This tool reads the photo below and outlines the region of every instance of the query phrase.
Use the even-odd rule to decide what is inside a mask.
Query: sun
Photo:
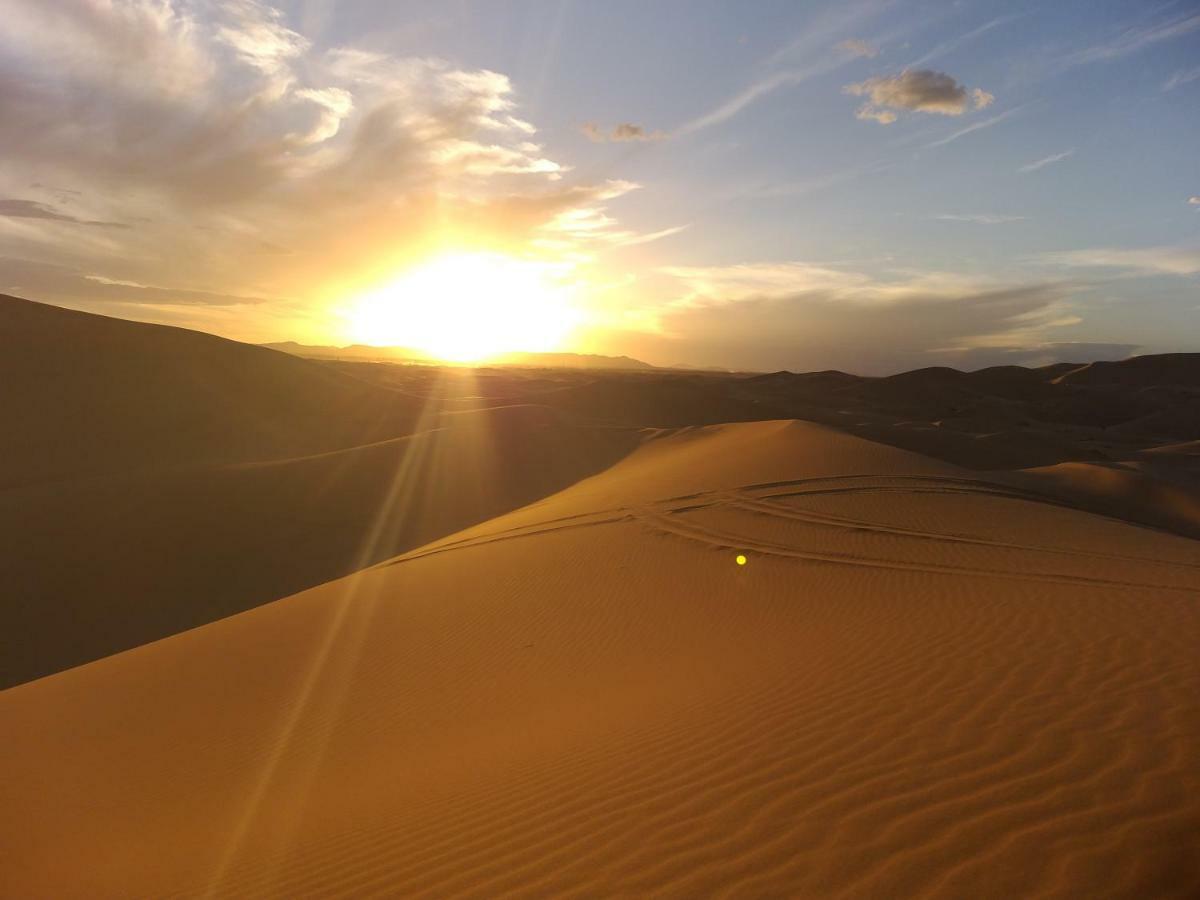
[[[560,265],[494,253],[445,253],[409,270],[395,280],[357,299],[350,310],[348,332],[355,342],[381,346],[405,346],[447,361],[474,362],[511,351],[539,352],[558,349],[582,317],[574,304],[573,288]]]

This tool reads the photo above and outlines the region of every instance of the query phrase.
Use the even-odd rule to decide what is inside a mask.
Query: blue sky
[[[561,256],[589,288],[590,325],[572,343],[580,349],[638,354],[655,362],[876,372],[929,364],[1037,363],[1200,348],[1200,5],[1193,2],[552,2],[221,2],[0,0],[0,15],[17,24],[0,43],[0,82],[14,92],[0,151],[0,290],[131,317],[187,324],[247,339],[319,338],[340,300],[390,265],[413,261],[436,243],[429,208],[465,242]],[[246,236],[278,251],[247,253]],[[367,146],[386,130],[385,157]]]

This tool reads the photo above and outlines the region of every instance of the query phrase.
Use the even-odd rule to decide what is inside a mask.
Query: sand
[[[1192,897],[1200,893],[1200,544],[1072,507],[1045,492],[809,423],[768,421],[666,431],[614,466],[546,499],[434,541],[367,570],[220,621],[0,693],[0,845],[5,851],[0,894],[17,897],[233,896],[423,896]]]

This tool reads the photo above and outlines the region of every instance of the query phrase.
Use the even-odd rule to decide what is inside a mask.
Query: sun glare
[[[477,361],[508,352],[523,351],[539,352],[558,349],[581,317],[573,302],[572,289],[554,264],[491,253],[456,253],[439,256],[404,273],[397,279],[358,299],[349,312],[349,334],[354,341],[379,346],[404,346],[444,360],[460,362]]]

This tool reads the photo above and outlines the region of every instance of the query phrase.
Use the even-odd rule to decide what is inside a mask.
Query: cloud
[[[879,53],[879,47],[860,39],[848,39],[837,44],[837,48],[849,54],[854,57],[863,58],[875,58]]]
[[[584,124],[581,128],[582,133],[590,140],[597,143],[608,142],[633,142],[662,140],[667,136],[661,131],[648,131],[642,126],[630,123],[621,123],[615,126],[612,130],[607,132],[596,124],[590,122]]]
[[[114,286],[120,286],[141,289],[147,289],[149,286],[142,284],[138,282],[118,279],[113,279],[103,276],[95,274],[83,275],[84,279],[105,285]]]
[[[1191,206],[1192,205],[1200,206],[1200,196],[1190,196],[1188,202]]]
[[[929,148],[943,146],[974,132],[988,128],[1000,123],[1021,111],[1024,106],[1011,109],[985,120],[978,122],[954,132],[943,138],[926,145]]]
[[[971,93],[972,102],[975,109],[982,109],[987,107],[994,102],[995,96],[989,92],[979,88],[974,88]]]
[[[857,112],[857,118],[875,120],[885,125],[894,122],[897,117],[891,110],[905,110],[960,117],[973,104],[976,109],[984,108],[995,100],[993,95],[978,88],[970,92],[949,75],[931,70],[905,70],[894,76],[882,76],[847,85],[843,89],[846,94],[868,97],[867,101]]]
[[[0,251],[8,275],[19,258],[77,274],[39,282],[65,299],[122,291],[122,303],[195,305],[198,297],[287,297],[318,315],[329,299],[365,289],[449,236],[463,245],[524,252],[532,241],[553,241],[579,257],[606,247],[653,237],[623,227],[603,208],[621,192],[604,179],[565,185],[571,167],[544,151],[535,125],[521,117],[514,87],[504,73],[458,66],[430,57],[398,57],[357,46],[322,46],[301,34],[281,11],[256,0],[136,0],[98,4],[87,0],[3,0],[5,25],[0,35],[0,198]],[[626,123],[613,131],[619,141],[656,137]],[[167,294],[134,286],[171,285]]]
[[[1021,17],[1021,14],[1012,14],[995,18],[972,30],[949,40],[940,43],[924,55],[910,64],[908,68],[919,68],[934,59],[948,54],[993,29]]]
[[[1017,172],[1023,174],[1027,174],[1069,158],[1075,153],[1074,148],[1066,151],[1045,157],[1024,165],[1018,168]]]
[[[965,222],[988,225],[1005,224],[1025,220],[1026,216],[1017,216],[993,214],[942,214],[934,217],[939,220]]]
[[[269,298],[240,294],[198,290],[146,284],[132,279],[112,278],[96,274],[89,274],[69,266],[11,258],[0,257],[0,275],[4,284],[11,284],[33,298],[49,295],[71,304],[86,301],[120,304],[130,306],[142,305],[231,307],[264,304],[270,302]]]
[[[686,135],[725,122],[762,97],[783,87],[799,84],[818,72],[815,67],[803,70],[789,70],[775,73],[750,85],[737,94],[708,112],[692,120],[679,129],[677,134]]]
[[[863,120],[872,120],[884,125],[892,124],[899,118],[894,112],[876,107],[869,104],[865,104],[856,111],[856,118]]]
[[[341,122],[349,116],[353,109],[353,97],[350,92],[341,88],[331,87],[322,89],[303,89],[296,91],[296,98],[310,101],[320,109],[320,113],[316,121],[307,133],[298,137],[299,142],[304,145],[321,143],[335,137],[340,129]]]
[[[833,71],[855,58],[831,46],[838,37],[858,28],[887,8],[888,2],[833,3],[817,12],[795,37],[763,60],[761,65],[767,72],[732,96],[673,131],[674,136],[683,136],[723,123],[764,97],[778,90],[798,85],[810,79]],[[805,66],[795,66],[797,60],[805,60]]]
[[[1200,14],[1180,14],[1153,24],[1127,27],[1106,42],[1076,51],[1063,58],[1063,65],[1070,66],[1099,62],[1109,62],[1136,52],[1154,44],[1173,39],[1200,29]]]
[[[1084,268],[1110,268],[1127,270],[1133,274],[1165,274],[1182,276],[1200,274],[1200,246],[1180,246],[1176,245],[1141,248],[1100,248],[1058,252],[1043,254],[1041,258],[1049,262],[1065,266]]]
[[[121,223],[83,219],[59,211],[44,203],[25,199],[9,198],[0,198],[0,216],[18,219],[25,218],[84,225],[117,228],[125,228],[130,227]]]
[[[882,373],[947,362],[946,353],[1045,345],[1047,333],[1075,320],[1063,315],[1067,302],[1079,286],[1069,281],[1046,281],[1021,284],[940,272],[900,272],[884,277],[835,266],[793,263],[754,263],[717,267],[669,267],[661,274],[675,283],[674,299],[657,312],[658,331],[633,342],[634,350],[662,359],[679,359],[684,355],[740,368],[810,370],[833,368],[866,373]]]
[[[1162,91],[1170,91],[1176,88],[1200,79],[1200,66],[1189,70],[1180,70],[1174,73],[1162,86]]]
[[[215,32],[216,40],[232,48],[242,61],[263,73],[268,78],[267,91],[270,96],[281,96],[296,79],[290,62],[307,52],[311,45],[307,39],[283,25],[282,12],[254,0],[224,0],[222,7],[227,20],[217,26]]]

